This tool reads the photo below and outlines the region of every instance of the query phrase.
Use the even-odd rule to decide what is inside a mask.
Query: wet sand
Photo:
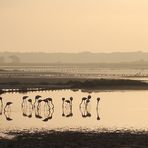
[[[87,133],[79,132],[74,132],[70,131],[64,132],[51,132],[25,133],[17,133],[17,137],[11,140],[5,139],[0,139],[0,147],[3,148],[10,148],[8,147],[15,148],[36,148],[34,147],[43,148],[47,148],[45,147],[52,148],[77,148],[75,147],[82,148],[147,148],[148,146],[148,133],[143,133],[117,132],[101,133],[97,133],[85,132]]]

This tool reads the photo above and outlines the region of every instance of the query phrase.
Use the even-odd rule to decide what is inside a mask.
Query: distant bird
[[[85,101],[89,98],[85,97],[83,97],[81,101],[80,106],[80,108],[83,102],[84,102],[85,105]]]
[[[81,107],[84,101],[84,103],[85,107],[87,102],[88,103],[90,101],[91,97],[89,94],[88,97],[83,97],[81,102],[79,106]]]
[[[62,116],[65,116],[64,108],[64,104],[65,98],[62,98]]]
[[[27,104],[27,100],[25,100],[29,97],[27,96],[23,96],[22,101],[23,99],[22,104],[22,109],[23,107],[23,106]]]
[[[40,95],[36,95],[35,97],[35,101],[33,105],[34,108],[35,106],[35,105],[37,102],[41,97]]]
[[[41,102],[44,100],[39,100],[37,101],[38,105],[37,103],[37,108],[39,111],[40,105],[41,107]]]
[[[0,97],[0,115],[2,115],[3,105],[2,97]]]
[[[97,114],[97,120],[100,120],[99,113],[98,111],[100,98],[98,96],[97,100],[97,104],[96,108]]]
[[[8,110],[8,109],[12,109],[10,107],[10,105],[14,104],[11,102],[7,102],[4,109],[4,112]]]
[[[62,104],[62,109],[63,111],[62,116],[69,117],[73,116],[72,109],[72,105],[73,97],[69,97],[71,98],[69,100],[65,100],[65,98],[62,98],[63,103]],[[65,109],[68,111],[68,114],[65,115]],[[64,108],[64,104],[66,103],[66,105]],[[67,108],[65,108],[65,107],[66,107]],[[69,110],[67,110],[67,109],[68,109]]]
[[[101,101],[100,100],[99,96],[97,99],[97,102]]]
[[[48,104],[50,108],[54,109],[52,108],[54,108],[54,104],[53,103],[52,98],[45,98],[48,100]],[[51,105],[50,106],[50,104],[51,104]],[[52,106],[53,107],[51,107],[51,106]]]
[[[30,104],[30,108],[33,108],[32,99],[28,99],[28,101]]]
[[[65,100],[66,103],[70,104],[72,102],[69,100]]]
[[[70,97],[71,104],[71,108],[72,106],[73,97]]]
[[[42,100],[44,103],[44,110],[46,107],[50,108],[47,97],[46,99]]]
[[[70,101],[72,102],[73,101],[73,97],[70,97]]]
[[[91,95],[86,96],[88,97],[83,97],[79,107],[80,109],[80,111],[82,115],[82,117],[86,118],[87,117],[91,117],[91,115],[88,110],[88,104],[90,103]],[[82,106],[83,103],[83,108]]]
[[[23,98],[21,99],[25,100],[29,97],[27,96],[23,96]]]
[[[0,98],[1,106],[3,106],[3,104],[2,100],[3,100],[1,96]]]
[[[88,99],[91,99],[91,95],[88,95]]]

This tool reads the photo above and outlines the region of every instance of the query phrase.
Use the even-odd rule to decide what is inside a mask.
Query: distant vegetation
[[[0,63],[14,63],[12,64],[21,63],[55,63],[59,64],[66,63],[85,63],[83,64],[92,63],[120,63],[124,62],[128,63],[131,62],[143,64],[146,62],[148,62],[148,53],[138,52],[133,52],[127,53],[129,52],[122,53],[118,52],[114,53],[93,53],[89,52],[77,53],[21,53],[15,52],[17,53],[9,52],[1,52],[0,55]]]

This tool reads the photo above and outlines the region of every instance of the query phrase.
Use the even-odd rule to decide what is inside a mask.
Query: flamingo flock
[[[47,121],[52,119],[54,111],[54,105],[53,100],[51,97],[43,98],[42,96],[38,95],[35,96],[34,99],[30,98],[30,97],[26,95],[22,97],[21,110],[22,108],[22,115],[25,117],[32,118],[34,111],[34,114],[35,118],[40,119],[42,119],[42,121],[47,122]],[[91,103],[92,96],[90,95],[84,97],[83,96],[79,105],[80,112],[83,118],[91,117],[91,112],[90,114],[89,106]],[[73,108],[73,97],[71,97],[67,99],[63,97],[62,100],[62,117],[72,117],[73,115],[72,106]],[[3,102],[3,98],[1,96],[0,98],[0,115],[2,115],[4,111],[4,115],[5,115],[7,121],[9,121],[13,120],[11,117],[11,109],[13,105],[13,102],[6,102],[4,106]],[[99,105],[100,99],[99,97],[95,100],[97,100],[96,110],[97,114],[97,120],[100,120],[99,113]],[[44,114],[41,112],[44,111]]]

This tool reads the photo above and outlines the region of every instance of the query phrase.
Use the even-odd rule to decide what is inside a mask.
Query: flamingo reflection
[[[47,112],[46,111],[45,118],[43,120],[44,122],[48,122],[47,121],[52,119],[54,111],[53,107],[52,109],[46,110]]]

